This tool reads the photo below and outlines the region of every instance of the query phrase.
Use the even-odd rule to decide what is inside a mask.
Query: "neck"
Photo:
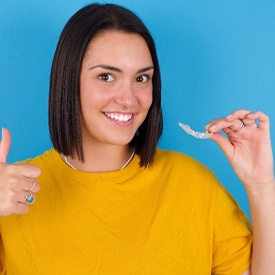
[[[78,158],[72,158],[69,156],[66,157],[62,156],[63,160],[73,169],[85,172],[104,172],[121,170],[125,168],[130,162],[134,156],[134,148],[128,146],[124,146],[119,148],[113,146],[113,148],[109,148],[109,150],[105,150],[97,148],[97,150],[92,150],[92,152],[88,152],[85,149],[85,161],[81,162]]]

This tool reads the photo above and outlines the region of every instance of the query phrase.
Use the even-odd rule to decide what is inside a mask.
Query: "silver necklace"
[[[133,158],[135,154],[135,149],[134,149],[130,157],[127,161],[120,169],[121,170],[123,170],[129,163]],[[77,168],[70,163],[65,155],[63,155],[65,161],[67,165],[74,169],[74,170],[78,170]]]

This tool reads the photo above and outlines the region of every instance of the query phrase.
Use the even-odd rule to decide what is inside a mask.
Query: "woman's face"
[[[83,146],[92,143],[122,145],[128,144],[132,139],[139,127],[145,119],[152,102],[152,79],[154,70],[153,63],[149,49],[144,39],[140,36],[136,34],[130,34],[118,31],[107,31],[94,38],[90,43],[84,56],[81,73],[80,86],[81,110],[82,112],[81,117],[83,140]]]

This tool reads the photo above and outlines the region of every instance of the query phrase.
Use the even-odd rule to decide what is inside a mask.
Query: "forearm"
[[[251,188],[247,189],[250,206],[252,220],[253,234],[253,242],[252,265],[251,267],[253,275],[263,275],[261,274],[270,275],[274,275],[275,269],[275,179],[272,183],[255,185]]]

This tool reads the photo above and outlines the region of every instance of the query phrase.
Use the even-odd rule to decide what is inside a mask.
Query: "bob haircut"
[[[140,166],[146,167],[152,164],[156,150],[157,144],[162,132],[163,126],[163,121],[161,105],[161,83],[160,70],[154,41],[150,33],[142,21],[132,12],[120,6],[112,4],[99,4],[95,3],[84,7],[74,14],[69,20],[61,33],[54,56],[51,71],[50,82],[49,105],[49,121],[50,135],[53,146],[58,152],[66,156],[74,157],[73,150],[76,150],[78,158],[83,162],[85,158],[82,143],[81,117],[80,94],[80,76],[83,58],[90,41],[96,36],[107,31],[119,31],[137,34],[144,38],[150,51],[154,66],[153,83],[153,101],[146,118],[137,131],[130,144],[136,148],[136,152],[140,158]]]

